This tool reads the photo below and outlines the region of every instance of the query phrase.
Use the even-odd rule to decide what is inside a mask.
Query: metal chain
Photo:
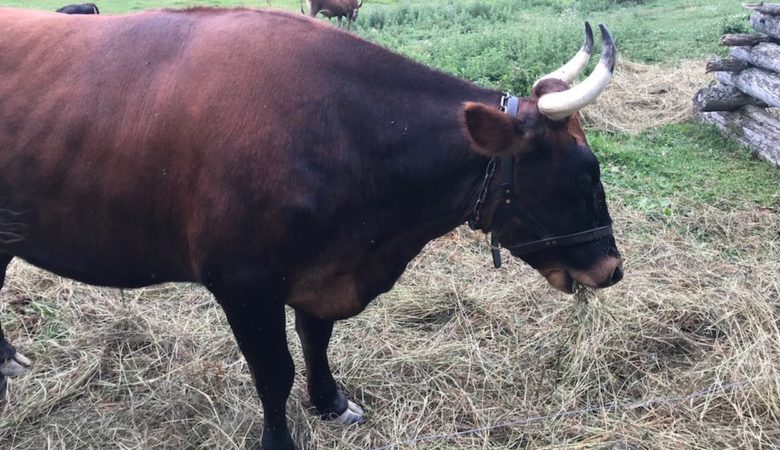
[[[491,158],[487,166],[485,176],[483,181],[483,185],[476,201],[472,218],[469,225],[473,229],[477,229],[479,226],[479,222],[481,218],[481,209],[486,199],[489,189],[490,182],[495,172],[496,164],[496,160]]]
[[[489,189],[490,182],[494,174],[497,163],[495,158],[491,158],[487,166],[485,176],[482,187],[475,205],[473,214],[468,223],[470,227],[475,230],[479,228],[479,222],[481,218],[481,209],[486,199]],[[506,111],[511,94],[504,92],[499,102],[499,111],[506,112]]]

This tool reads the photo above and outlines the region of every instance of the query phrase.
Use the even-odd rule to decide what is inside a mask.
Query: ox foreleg
[[[296,329],[301,341],[306,366],[307,388],[312,403],[324,419],[348,425],[362,422],[364,414],[362,409],[356,404],[348,400],[344,394],[339,389],[332,375],[327,355],[327,350],[333,327],[333,321],[321,320],[301,311],[296,311]]]
[[[264,413],[262,444],[262,450],[294,450],[295,447],[289,432],[286,419],[286,403],[293,383],[294,373],[294,365],[288,349],[286,336],[284,304],[264,301],[258,296],[247,297],[246,294],[228,295],[214,293],[222,306],[235,337],[253,375]]]
[[[0,326],[0,402],[4,401],[7,388],[7,378],[23,375],[30,367],[31,361],[18,352],[11,344],[6,341],[1,324]],[[4,283],[7,267],[13,257],[9,255],[0,254],[0,290]]]

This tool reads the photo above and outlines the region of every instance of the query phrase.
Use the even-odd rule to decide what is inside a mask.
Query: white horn
[[[602,51],[601,58],[597,66],[589,76],[581,83],[567,90],[543,95],[538,101],[538,107],[541,113],[553,120],[559,120],[570,116],[597,99],[610,82],[616,61],[617,50],[611,35],[605,26],[601,24],[599,26],[602,37]]]
[[[543,80],[552,78],[562,80],[568,84],[572,83],[587,65],[591,56],[593,47],[593,32],[590,24],[586,20],[585,25],[585,40],[581,48],[568,62],[558,69],[540,78],[534,83],[533,87]]]

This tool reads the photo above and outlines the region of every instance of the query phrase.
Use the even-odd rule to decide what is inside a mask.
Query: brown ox
[[[307,0],[309,8],[309,16],[314,17],[319,13],[330,19],[338,17],[338,25],[341,26],[342,17],[347,19],[347,28],[350,28],[350,25],[357,20],[359,10],[362,6],[364,0],[360,0],[359,4],[357,0]],[[300,12],[305,13],[302,6]]]
[[[428,68],[350,34],[302,16],[272,11],[194,9],[87,18],[13,9],[0,9],[0,269],[0,280],[13,256],[58,274],[92,284],[130,288],[177,281],[205,284],[221,305],[255,379],[265,415],[262,442],[265,450],[294,448],[286,423],[285,406],[295,371],[286,344],[284,306],[295,308],[298,334],[302,339],[310,398],[322,415],[348,424],[363,419],[359,406],[349,402],[332,378],[326,352],[334,321],[359,314],[376,295],[389,290],[422,246],[468,220],[540,272],[556,288],[571,293],[573,280],[595,288],[610,286],[622,278],[622,263],[612,235],[599,168],[578,120],[577,110],[594,100],[608,82],[615,61],[614,43],[603,27],[603,58],[589,78],[567,91],[567,85],[586,64],[592,35],[572,62],[537,84],[529,98],[506,96]],[[0,335],[0,381],[23,372],[31,363]]]

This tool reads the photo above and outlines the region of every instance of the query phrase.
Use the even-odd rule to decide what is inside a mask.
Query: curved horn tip
[[[613,73],[616,62],[617,49],[611,34],[604,24],[599,24],[599,28],[602,36],[602,49],[601,62],[606,66],[610,73]]]
[[[587,65],[593,49],[593,32],[589,22],[585,20],[585,39],[581,48],[569,61],[559,68],[554,71],[543,76],[536,80],[533,85],[534,88],[543,80],[551,78],[559,79],[567,84],[572,83]]]
[[[612,37],[605,25],[599,24],[602,37],[602,53],[599,63],[590,75],[579,84],[565,91],[544,94],[538,100],[537,104],[540,112],[547,117],[554,120],[558,120],[568,117],[594,101],[606,88],[612,77],[616,61],[617,50]]]
[[[588,53],[592,53],[594,37],[592,28],[589,22],[585,20],[585,40],[582,47],[583,50]]]

